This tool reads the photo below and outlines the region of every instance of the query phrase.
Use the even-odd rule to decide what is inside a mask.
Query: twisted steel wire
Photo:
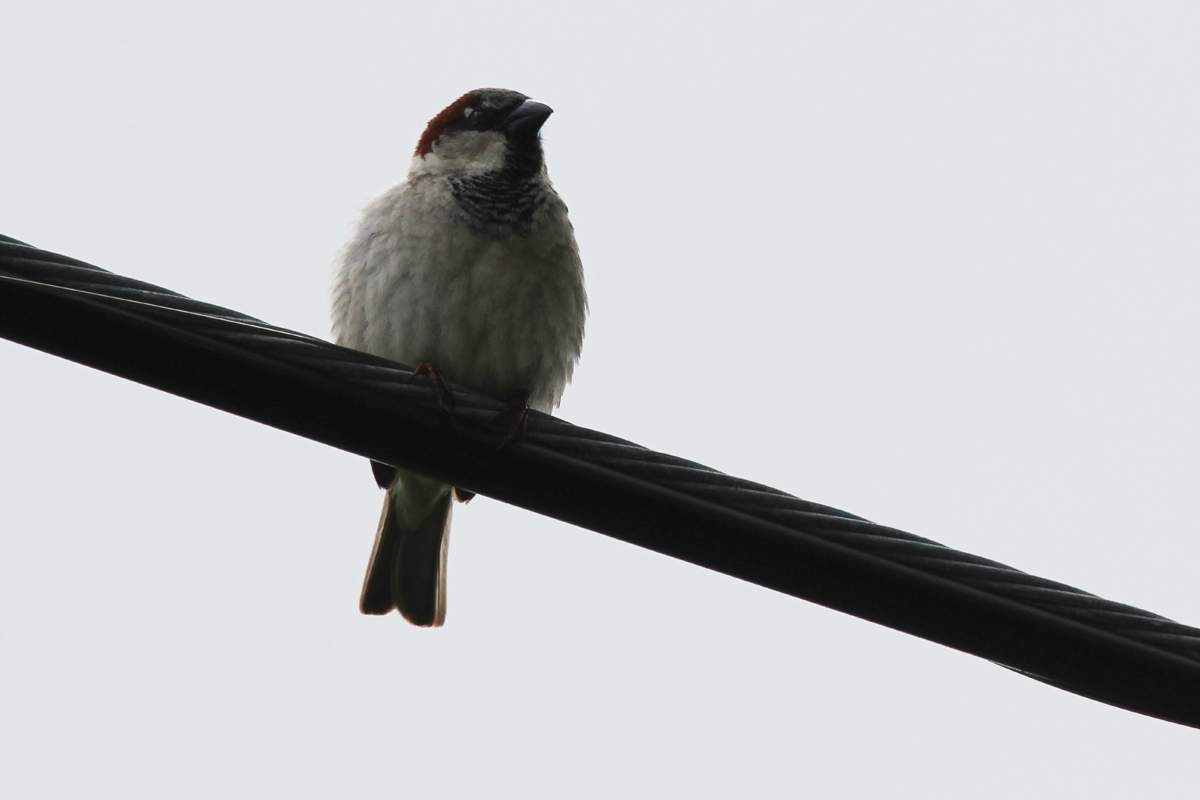
[[[892,528],[682,459],[545,415],[530,412],[524,442],[648,483],[762,519],[861,553],[1102,631],[1187,659],[1200,668],[1200,631],[1144,610],[1129,606]],[[405,405],[436,414],[440,411],[427,385],[415,378],[409,368],[268,323],[0,236],[0,282],[65,293],[117,308],[227,346],[386,395],[398,408]],[[456,387],[455,424],[481,431],[503,408],[501,403]],[[1014,669],[1073,691],[1166,718],[1172,714],[1145,710],[1126,700],[1114,701],[1095,691],[1043,674],[1034,674],[1008,663]],[[1174,718],[1198,726],[1200,721]]]

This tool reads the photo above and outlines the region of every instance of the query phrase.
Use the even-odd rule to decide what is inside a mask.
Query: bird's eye
[[[463,111],[464,118],[469,118],[475,113],[475,109],[471,107],[466,107]]]

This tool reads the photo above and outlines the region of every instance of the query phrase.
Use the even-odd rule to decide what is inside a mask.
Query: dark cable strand
[[[1144,610],[1128,606],[891,528],[881,526],[847,512],[797,498],[780,490],[732,477],[700,464],[650,450],[613,436],[582,428],[544,414],[530,413],[525,439],[528,443],[689,496],[766,520],[826,541],[1036,609],[1200,663],[1200,631]],[[0,236],[0,277],[11,284],[72,295],[282,363],[392,397],[394,401],[437,413],[435,401],[407,367],[331,344],[327,341],[273,326],[249,316],[190,298]],[[456,387],[456,418],[460,424],[483,426],[504,406],[498,402]],[[1079,688],[1037,674],[1032,676],[1077,692]]]

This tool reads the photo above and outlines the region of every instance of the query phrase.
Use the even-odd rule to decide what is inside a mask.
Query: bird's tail
[[[452,487],[399,469],[388,490],[360,601],[360,610],[366,614],[385,614],[396,608],[405,619],[418,626],[439,626],[443,624],[446,610],[446,562],[452,499]]]

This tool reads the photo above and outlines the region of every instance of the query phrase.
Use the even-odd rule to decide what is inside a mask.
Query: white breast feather
[[[581,263],[565,205],[551,189],[549,201],[535,214],[529,234],[493,238],[474,232],[457,208],[447,183],[430,169],[435,163],[410,172],[409,180],[384,194],[367,208],[357,233],[344,252],[335,281],[334,333],[337,343],[408,364],[433,363],[448,380],[503,400],[529,390],[531,407],[547,412],[557,405],[581,351],[586,305]]]

